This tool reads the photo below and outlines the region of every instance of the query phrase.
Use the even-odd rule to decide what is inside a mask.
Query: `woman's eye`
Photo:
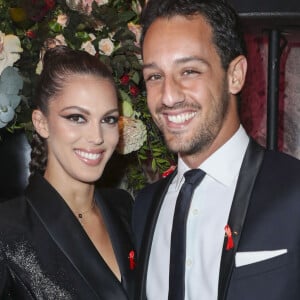
[[[65,118],[73,122],[78,123],[84,123],[86,121],[84,117],[82,115],[74,114],[72,115],[66,116]]]
[[[108,116],[104,117],[101,121],[101,123],[114,124],[118,123],[119,117],[115,116]]]

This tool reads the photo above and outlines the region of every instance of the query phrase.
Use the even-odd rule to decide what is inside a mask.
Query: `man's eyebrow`
[[[205,60],[196,56],[188,56],[190,57],[185,57],[179,58],[175,60],[175,64],[179,65],[182,64],[194,61],[196,61],[206,65],[209,65],[209,63]],[[152,63],[144,64],[142,66],[142,70],[147,69],[153,69],[158,68],[157,64],[153,62]]]
[[[148,63],[150,64],[143,64],[142,66],[142,70],[147,69],[149,69],[158,68],[157,64],[153,63]]]
[[[208,63],[205,59],[200,58],[196,56],[188,56],[190,57],[186,57],[180,58],[175,60],[175,63],[178,64],[190,62],[195,61],[205,64],[209,64]]]

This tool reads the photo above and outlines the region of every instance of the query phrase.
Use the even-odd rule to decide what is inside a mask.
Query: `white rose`
[[[95,47],[94,46],[91,41],[87,41],[87,42],[82,43],[81,48],[81,50],[83,50],[87,52],[92,55],[95,55],[96,53]]]
[[[110,1],[108,0],[95,0],[96,3],[100,6],[108,3]]]
[[[96,37],[93,33],[90,33],[88,34],[91,40],[92,41],[93,41],[97,38]]]
[[[58,34],[55,38],[56,42],[56,46],[58,45],[62,45],[67,46],[67,44],[65,38],[61,33],[59,36]]]
[[[0,31],[0,75],[4,69],[9,66],[13,66],[14,63],[20,58],[20,54],[19,53],[23,52],[19,38],[17,36],[9,34],[10,35],[6,35]]]
[[[104,39],[103,39],[99,41],[99,46],[98,44],[100,52],[100,53],[105,55],[110,56],[112,53],[114,49],[114,45],[112,41],[110,40],[112,39],[106,38]]]
[[[68,16],[65,14],[60,14],[57,18],[57,23],[60,24],[63,28],[66,27],[66,26],[68,22]]]

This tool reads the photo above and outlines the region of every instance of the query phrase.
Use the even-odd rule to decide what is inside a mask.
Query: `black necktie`
[[[194,169],[187,171],[184,175],[185,181],[180,190],[177,198],[173,220],[171,239],[170,261],[169,278],[169,289],[168,300],[184,300],[185,292],[185,273],[186,239],[186,225],[187,217],[190,205],[194,190],[205,176],[205,172],[199,169]]]

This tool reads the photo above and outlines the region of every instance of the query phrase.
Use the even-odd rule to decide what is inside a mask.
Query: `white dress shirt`
[[[241,125],[237,132],[220,148],[198,167],[207,173],[202,182],[195,190],[192,200],[187,222],[185,289],[185,300],[217,300],[218,285],[221,256],[225,233],[224,228],[227,222],[242,161],[250,139]],[[170,243],[173,218],[177,196],[184,180],[183,174],[189,169],[179,157],[178,166],[178,173],[170,185],[159,215],[152,243],[147,276],[147,300],[163,300],[168,299]]]

